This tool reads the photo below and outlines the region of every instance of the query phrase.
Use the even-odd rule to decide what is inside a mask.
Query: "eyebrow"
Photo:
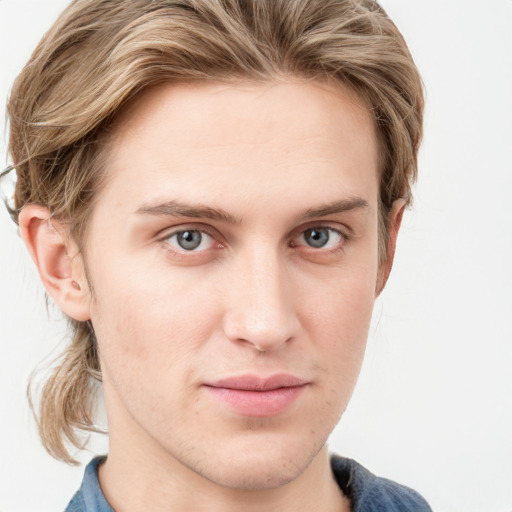
[[[323,205],[319,207],[306,210],[302,216],[302,217],[307,219],[316,217],[320,217],[340,213],[357,209],[368,209],[368,203],[365,199],[357,197],[353,198],[345,199]]]
[[[241,220],[220,208],[215,208],[199,204],[192,205],[173,200],[160,203],[152,205],[144,205],[137,209],[135,213],[144,215],[167,216],[210,219],[230,224],[240,224]],[[365,199],[356,197],[337,201],[305,210],[300,216],[300,218],[307,219],[335,214],[357,209],[364,209],[368,208],[368,203]]]
[[[240,220],[235,217],[224,210],[219,208],[215,208],[199,204],[195,205],[189,205],[175,200],[165,201],[165,202],[153,205],[145,205],[136,210],[136,214],[148,214],[158,216],[169,216],[195,218],[202,218],[214,220],[232,224],[239,224]]]

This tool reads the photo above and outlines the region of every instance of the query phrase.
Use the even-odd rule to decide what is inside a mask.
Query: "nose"
[[[280,261],[279,256],[272,251],[258,251],[241,258],[226,287],[226,293],[227,301],[223,326],[226,337],[233,342],[246,344],[261,352],[276,350],[284,346],[296,336],[299,325],[294,306],[293,288],[285,261]]]

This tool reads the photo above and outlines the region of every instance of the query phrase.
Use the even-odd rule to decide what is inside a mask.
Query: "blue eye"
[[[331,228],[316,227],[305,230],[298,238],[302,245],[307,245],[316,249],[330,249],[335,247],[341,243],[344,239],[344,236],[338,231]]]
[[[190,252],[192,251],[203,250],[208,248],[212,245],[213,241],[212,237],[202,231],[196,230],[185,230],[183,231],[175,232],[166,239],[169,244],[181,250]]]

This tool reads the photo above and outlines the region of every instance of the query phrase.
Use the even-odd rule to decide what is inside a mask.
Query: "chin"
[[[295,480],[306,470],[325,444],[325,441],[319,442],[314,446],[304,446],[308,443],[288,443],[281,438],[280,442],[248,443],[244,446],[232,447],[226,450],[226,446],[219,446],[220,452],[211,456],[193,469],[202,476],[215,484],[232,489],[247,490],[257,490],[274,489],[285,485]]]

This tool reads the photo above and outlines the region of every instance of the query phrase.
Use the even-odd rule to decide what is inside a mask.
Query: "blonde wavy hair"
[[[380,257],[386,257],[387,219],[393,201],[399,198],[411,199],[411,186],[417,174],[417,154],[422,134],[423,96],[420,76],[400,32],[376,1],[358,0],[75,0],[61,15],[39,44],[14,84],[8,105],[10,128],[9,150],[17,176],[12,217],[17,223],[19,211],[29,202],[43,205],[68,226],[71,235],[82,250],[86,245],[87,220],[94,206],[95,191],[99,189],[106,174],[106,149],[109,143],[109,130],[120,109],[147,87],[164,82],[230,81],[234,79],[267,80],[286,75],[315,80],[333,80],[354,91],[373,113],[381,146],[380,193]],[[70,319],[73,339],[42,388],[37,418],[42,442],[52,456],[69,463],[75,462],[69,451],[70,444],[83,449],[80,431],[95,431],[93,416],[95,382],[102,380],[93,328],[90,324]]]

